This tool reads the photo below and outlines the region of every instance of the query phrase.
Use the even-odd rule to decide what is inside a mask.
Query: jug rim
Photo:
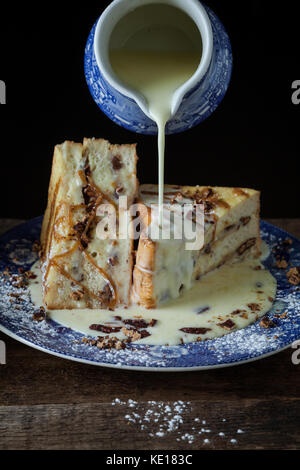
[[[106,81],[112,85],[118,92],[127,97],[134,100],[148,117],[153,120],[153,118],[149,113],[147,100],[140,93],[125,85],[117,76],[113,70],[109,58],[109,45],[112,32],[123,16],[140,7],[151,4],[164,4],[176,7],[186,13],[193,21],[199,30],[202,40],[202,55],[200,63],[197,69],[190,79],[177,89],[173,96],[170,119],[174,117],[186,93],[197,85],[205,75],[211,63],[213,50],[213,35],[211,23],[207,13],[203,5],[197,0],[129,0],[114,0],[104,11],[98,21],[95,32],[94,45],[94,51],[97,64]]]

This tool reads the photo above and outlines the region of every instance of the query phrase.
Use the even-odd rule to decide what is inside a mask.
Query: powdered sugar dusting
[[[217,440],[221,438],[223,443],[232,444],[238,444],[238,439],[229,432],[225,433],[222,429],[225,427],[224,423],[227,422],[227,428],[230,424],[227,419],[221,418],[218,423],[208,426],[208,419],[203,419],[200,417],[192,417],[195,413],[192,402],[188,401],[182,401],[168,402],[158,401],[138,402],[131,399],[125,402],[116,397],[111,404],[114,407],[118,406],[118,413],[123,414],[125,420],[132,425],[139,427],[140,431],[152,438],[162,438],[171,437],[175,438],[177,442],[184,442],[191,445],[197,443],[213,447]],[[235,434],[245,434],[245,430],[239,429]],[[195,423],[191,428],[189,424],[192,421]],[[206,424],[205,428],[201,425]]]

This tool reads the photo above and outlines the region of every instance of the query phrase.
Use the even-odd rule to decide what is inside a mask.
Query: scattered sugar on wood
[[[208,424],[208,420],[200,417],[194,417],[192,427],[187,430],[187,422],[191,421],[190,417],[193,413],[193,407],[191,402],[187,401],[166,402],[160,401],[139,402],[131,399],[125,401],[115,398],[111,404],[114,407],[121,407],[124,411],[124,419],[129,423],[139,427],[141,431],[147,433],[149,437],[158,438],[164,438],[171,435],[175,437],[177,442],[185,442],[191,445],[200,438],[203,445],[208,446],[214,446],[214,440],[222,437],[223,443],[226,436],[228,439],[228,444],[236,444],[239,442],[229,433],[225,434],[223,428],[228,422],[226,418],[220,418],[220,428],[216,431],[210,428]],[[241,429],[237,429],[236,434],[242,435],[246,432]],[[205,434],[210,434],[210,439],[204,438]]]

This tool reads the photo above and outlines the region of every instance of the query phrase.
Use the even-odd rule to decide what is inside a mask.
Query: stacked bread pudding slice
[[[176,240],[152,239],[148,234],[147,226],[152,217],[149,217],[140,238],[133,278],[133,300],[147,308],[154,308],[160,303],[179,296],[182,291],[190,288],[201,276],[226,263],[250,257],[259,257],[261,244],[259,222],[260,200],[260,193],[254,190],[237,188],[172,186],[165,186],[164,199],[165,210],[172,210],[173,204],[203,204],[204,210],[204,245],[198,250],[187,250],[185,240]],[[153,185],[142,185],[140,189],[140,200],[147,208],[151,207],[158,197],[158,187]]]
[[[120,195],[127,196],[128,209],[135,199],[137,194],[136,164],[137,158],[135,145],[111,145],[106,140],[85,139],[83,144],[67,142],[55,148],[48,200],[48,204],[43,223],[41,236],[42,252],[43,293],[45,305],[51,309],[100,308],[113,310],[116,306],[129,303],[132,280],[133,258],[133,241],[128,237],[122,240],[108,237],[105,239],[97,237],[98,209],[102,204],[109,204],[116,209],[117,225],[120,217],[118,202]]]

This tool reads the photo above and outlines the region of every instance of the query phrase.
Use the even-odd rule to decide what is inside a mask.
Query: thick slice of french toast
[[[154,185],[141,185],[139,200],[148,210],[143,212],[148,216],[148,221],[145,221],[144,226],[139,242],[133,276],[133,301],[147,308],[154,308],[166,300],[178,297],[183,289],[188,289],[203,275],[229,261],[240,260],[246,257],[258,257],[260,253],[261,242],[259,224],[260,202],[260,192],[250,189],[214,187],[165,186],[164,204],[171,209],[174,204],[204,204],[204,245],[201,249],[190,251],[186,249],[186,240],[176,240],[152,239],[149,235],[148,226],[151,219],[151,212],[150,205],[157,204],[158,192],[158,187]]]
[[[125,239],[98,236],[97,225],[103,218],[98,211],[100,205],[107,204],[114,208],[116,216],[116,227],[118,227],[120,214],[118,203],[120,196],[127,196],[127,205],[124,209],[125,213],[137,196],[137,185],[136,170],[137,158],[135,145],[113,145],[102,139],[85,139],[83,144],[68,141],[55,147],[46,213],[44,218],[41,236],[42,252],[43,293],[45,305],[49,309],[106,308],[114,309],[119,304],[129,305],[132,280],[133,263],[132,258],[133,243],[130,237]]]

